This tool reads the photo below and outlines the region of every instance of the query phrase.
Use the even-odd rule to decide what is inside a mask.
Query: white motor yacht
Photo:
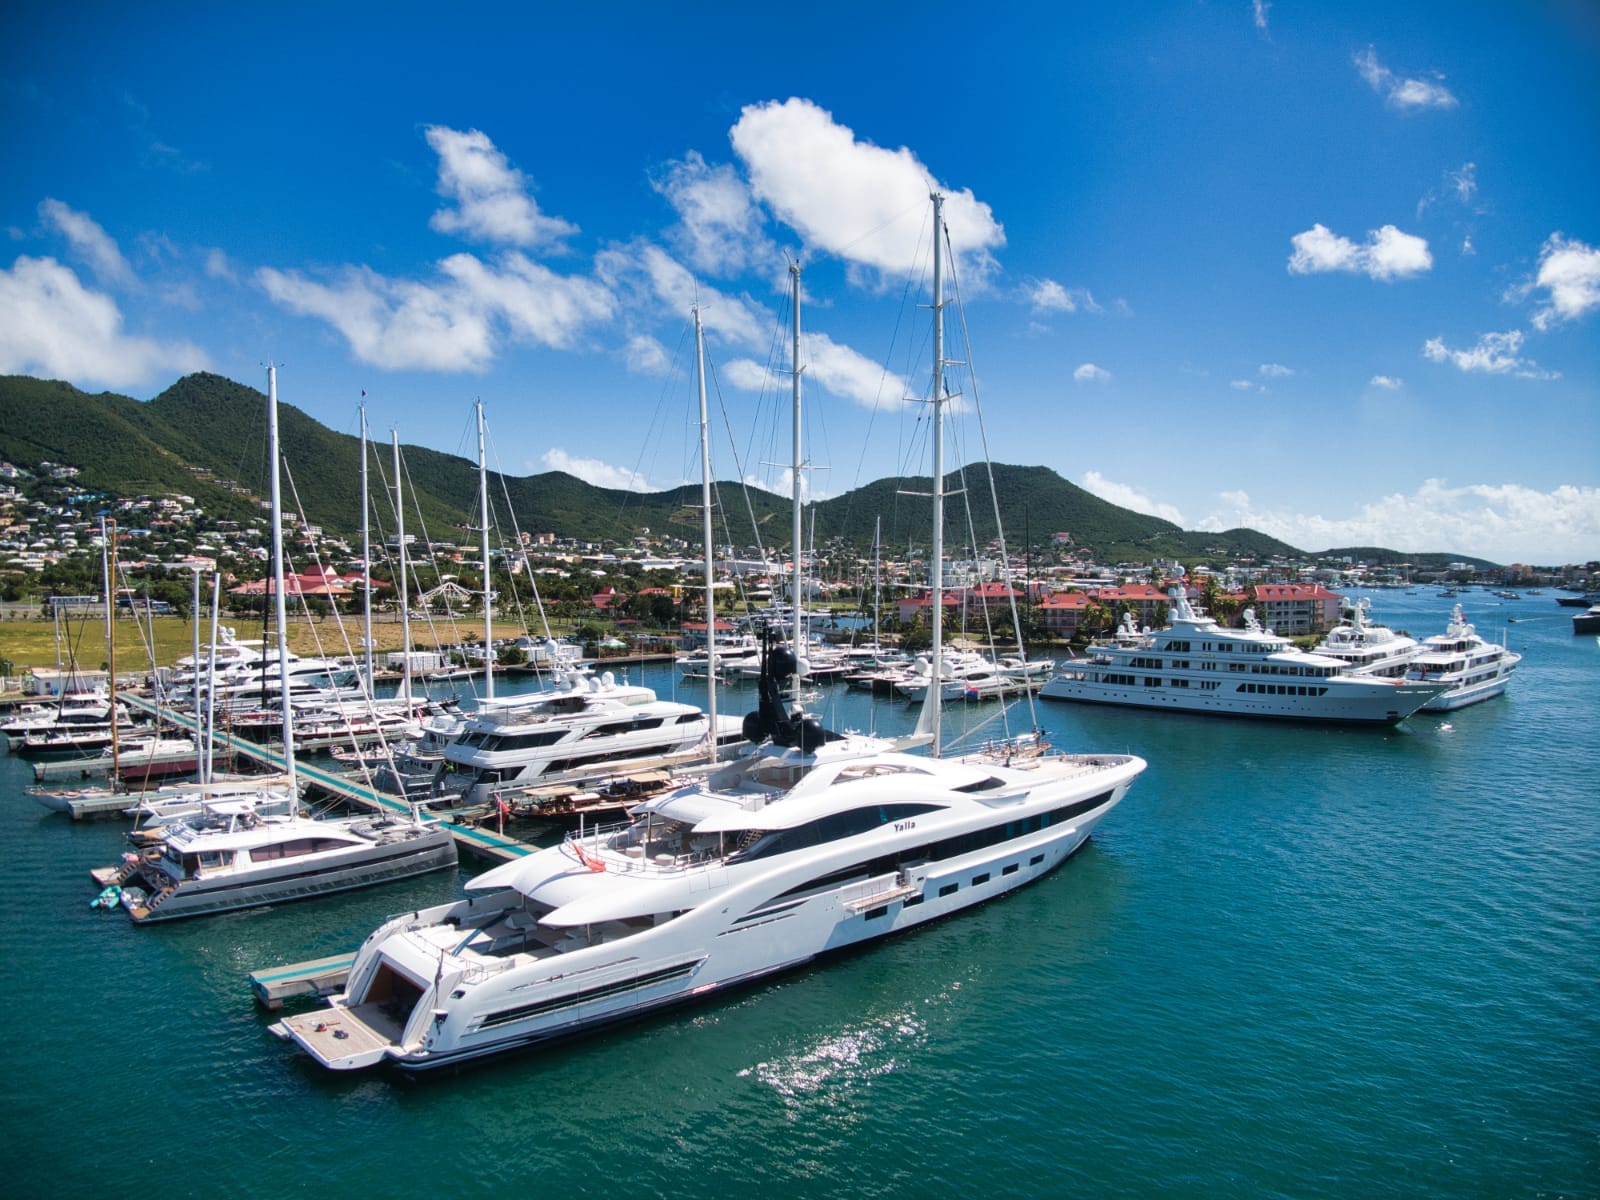
[[[454,836],[440,823],[389,815],[362,816],[331,820],[264,812],[259,803],[206,805],[201,814],[169,823],[142,853],[128,855],[120,865],[95,871],[93,878],[104,888],[121,888],[120,901],[133,922],[142,923],[211,914],[363,887],[456,865]]]
[[[75,731],[109,730],[112,717],[112,700],[105,690],[65,693],[54,700],[26,703],[9,719],[0,724],[0,732],[11,749],[17,749],[31,735],[45,736],[57,733],[69,734]],[[118,723],[125,726],[130,720],[125,706],[117,703]]]
[[[708,678],[713,672],[720,677],[728,677],[738,674],[745,668],[759,664],[760,644],[752,634],[742,634],[735,638],[718,640],[714,652],[704,646],[675,657],[675,663],[684,679]]]
[[[1347,664],[1350,673],[1392,679],[1404,677],[1408,665],[1421,648],[1416,639],[1380,624],[1372,624],[1366,619],[1372,605],[1365,596],[1353,603],[1346,602],[1343,620],[1315,647],[1315,653],[1338,659]]]
[[[1451,711],[1501,695],[1522,656],[1505,646],[1485,640],[1465,618],[1462,605],[1456,603],[1446,632],[1425,638],[1418,653],[1410,661],[1405,678],[1416,683],[1441,687],[1442,692],[1421,706],[1424,712]]]
[[[459,795],[463,804],[491,803],[497,790],[574,779],[703,749],[710,723],[706,712],[690,704],[659,699],[652,688],[618,682],[609,671],[599,677],[570,675],[552,690],[483,702],[475,712],[467,715],[462,730],[443,748],[438,790]],[[741,725],[735,718],[718,718],[718,742],[741,741]]]

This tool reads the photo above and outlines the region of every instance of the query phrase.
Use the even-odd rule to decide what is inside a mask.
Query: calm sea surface
[[[439,1079],[326,1075],[269,1036],[244,977],[257,968],[351,950],[385,915],[454,897],[463,878],[442,875],[348,896],[141,930],[117,912],[90,911],[90,870],[122,852],[119,824],[75,825],[26,797],[27,764],[0,754],[0,814],[9,867],[0,899],[0,962],[9,1008],[0,1173],[10,1196],[94,1197],[152,1191],[164,1197],[427,1196],[1100,1197],[1600,1197],[1600,648],[1549,595],[1507,601],[1469,592],[1467,618],[1526,654],[1506,697],[1444,716],[1415,717],[1390,731],[1318,729],[1043,703],[1041,720],[1061,748],[1136,751],[1151,767],[1083,850],[1047,880],[982,909],[693,1010]],[[1452,601],[1423,592],[1377,594],[1374,618],[1419,636],[1443,631]],[[906,708],[833,689],[822,701],[834,724],[894,731],[910,725]],[[704,694],[652,669],[644,681],[698,703]],[[750,690],[721,693],[723,712],[751,707]],[[996,709],[975,707],[952,713],[957,726]]]

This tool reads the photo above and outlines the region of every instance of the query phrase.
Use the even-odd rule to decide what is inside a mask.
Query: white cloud
[[[718,372],[720,379],[743,391],[760,394],[777,388],[777,376],[762,365],[751,360],[740,358],[722,365]]]
[[[1442,108],[1455,108],[1459,102],[1442,83],[1443,76],[1435,73],[1433,81],[1416,78],[1400,78],[1378,61],[1374,47],[1370,47],[1355,55],[1353,60],[1362,78],[1392,107],[1399,109]]]
[[[346,267],[331,284],[318,283],[296,271],[258,270],[256,278],[274,302],[300,315],[320,317],[336,328],[346,339],[358,360],[386,369],[420,369],[450,371],[484,371],[493,359],[493,342],[487,311],[472,301],[463,288],[453,283],[438,287],[410,281],[388,279],[365,267]]]
[[[741,271],[762,260],[777,261],[777,253],[761,235],[762,214],[753,201],[747,186],[730,165],[708,166],[699,152],[690,151],[683,160],[670,163],[653,185],[681,216],[679,225],[667,233],[668,241],[696,269],[721,276]]]
[[[1478,341],[1471,349],[1450,350],[1441,338],[1428,339],[1423,348],[1424,356],[1434,362],[1451,364],[1466,373],[1507,374],[1520,378],[1539,379],[1559,378],[1559,374],[1541,370],[1535,362],[1520,357],[1520,351],[1526,335],[1520,330],[1481,334]]]
[[[495,270],[469,254],[452,255],[440,264],[442,270],[461,285],[473,305],[503,318],[512,336],[521,341],[556,348],[570,348],[584,327],[611,318],[615,300],[604,286],[590,279],[559,275],[515,250],[504,255]]]
[[[996,268],[991,253],[1005,243],[1004,233],[989,207],[968,191],[937,185],[930,172],[908,149],[890,150],[857,139],[852,129],[835,123],[831,114],[806,99],[793,99],[747,106],[730,132],[733,147],[747,168],[753,193],[811,245],[850,262],[898,278],[914,269],[918,255],[927,253],[928,196],[936,186],[945,192],[944,215],[964,283],[968,288],[979,286]]]
[[[1109,382],[1112,377],[1111,373],[1107,370],[1089,362],[1085,362],[1077,367],[1073,373],[1073,380],[1078,383],[1102,383]]]
[[[677,320],[684,320],[698,304],[704,328],[745,349],[766,352],[770,339],[772,316],[761,307],[703,284],[695,275],[660,247],[639,240],[609,248],[596,257],[596,277],[618,296],[624,311],[655,301],[658,308]]]
[[[802,339],[805,380],[812,380],[831,393],[865,407],[898,407],[910,394],[910,386],[904,378],[888,370],[880,363],[819,333],[811,333]]]
[[[1026,294],[1035,312],[1058,311],[1070,312],[1074,310],[1073,301],[1065,288],[1054,280],[1043,279],[1031,282],[1026,288]]]
[[[1109,502],[1128,509],[1163,519],[1183,527],[1185,523],[1182,513],[1175,506],[1157,502],[1128,485],[1108,480],[1097,472],[1091,471],[1085,474],[1079,482],[1084,489]]]
[[[802,379],[805,386],[814,386],[868,409],[893,409],[901,407],[909,395],[906,381],[877,362],[819,333],[808,333],[802,337]],[[720,369],[722,378],[743,390],[757,393],[782,389],[786,394],[791,386],[786,358],[777,373],[747,358],[728,363]]]
[[[656,339],[647,335],[636,335],[629,338],[624,349],[624,359],[627,369],[631,372],[655,376],[665,375],[670,365],[670,356],[663,345]]]
[[[644,476],[631,469],[612,465],[597,459],[573,457],[560,448],[552,448],[543,455],[540,461],[545,470],[565,472],[595,486],[637,492],[649,492],[659,490],[651,486]]]
[[[1426,239],[1402,232],[1392,225],[1386,225],[1369,237],[1369,245],[1366,252],[1366,272],[1373,278],[1385,281],[1395,278],[1405,278],[1431,269],[1432,259]]]
[[[1401,390],[1404,385],[1400,378],[1380,374],[1373,377],[1369,382],[1369,386],[1385,390]]]
[[[1257,374],[1266,378],[1283,378],[1295,375],[1294,369],[1281,364],[1273,363],[1260,364]]]
[[[529,193],[530,182],[480,130],[458,131],[442,126],[429,126],[424,132],[428,143],[440,157],[438,193],[456,202],[456,207],[437,210],[430,223],[435,230],[485,241],[529,247],[552,245],[577,232],[577,227],[562,219],[545,216]]]
[[[442,279],[435,283],[386,278],[365,267],[346,267],[325,284],[295,271],[259,270],[256,279],[276,303],[298,314],[323,318],[343,335],[358,360],[383,368],[478,372],[488,369],[497,354],[499,337],[560,349],[571,348],[586,327],[612,317],[615,299],[602,284],[582,277],[563,277],[511,250],[494,267],[469,254],[455,254],[439,263]]]
[[[1295,250],[1288,262],[1290,274],[1306,274],[1342,271],[1365,274],[1380,281],[1409,277],[1431,269],[1432,259],[1425,239],[1405,233],[1391,224],[1369,233],[1367,243],[1359,245],[1318,223],[1310,230],[1294,235],[1291,240]]]
[[[133,386],[173,372],[186,373],[208,367],[206,353],[187,341],[164,342],[125,334],[120,309],[109,296],[85,288],[74,271],[51,258],[33,258],[20,256],[9,271],[0,270],[0,372],[62,378],[81,384],[92,382],[113,387]]]
[[[1268,30],[1268,14],[1272,4],[1267,0],[1252,0],[1252,13],[1255,26],[1260,30],[1264,32]]]
[[[1229,385],[1233,390],[1240,391],[1248,391],[1258,389],[1260,385],[1250,380],[1232,380]]]
[[[1545,290],[1548,300],[1532,317],[1533,326],[1542,331],[1562,322],[1575,320],[1600,305],[1600,250],[1575,240],[1569,240],[1557,231],[1542,246],[1537,276],[1522,291]]]
[[[58,200],[47,198],[39,204],[39,214],[47,224],[66,237],[76,255],[84,259],[103,283],[129,288],[136,282],[132,271],[114,239],[109,236],[102,227],[86,214],[76,211]]]
[[[208,277],[224,280],[228,282],[237,282],[237,276],[227,254],[219,248],[211,248],[206,254],[204,269]]]
[[[1316,273],[1338,270],[1356,271],[1360,269],[1361,250],[1356,244],[1341,236],[1335,235],[1326,227],[1317,222],[1312,229],[1295,235],[1291,239],[1295,251],[1288,264],[1289,273],[1299,274]]]
[[[705,329],[741,351],[766,353],[771,349],[775,321],[772,312],[745,297],[737,297],[708,286],[664,250],[644,241],[611,247],[597,257],[597,274],[622,300],[622,308],[638,307],[650,300],[679,321],[698,304]],[[806,381],[863,407],[899,407],[908,394],[905,380],[876,361],[818,332],[803,333],[803,364]],[[736,361],[717,365],[718,372],[731,383],[746,390],[761,391],[768,372],[759,363]]]
[[[1565,485],[1544,493],[1517,484],[1449,486],[1443,481],[1430,478],[1411,494],[1394,494],[1360,507],[1353,515],[1337,517],[1255,508],[1245,493],[1220,495],[1222,506],[1196,525],[1201,530],[1220,530],[1246,525],[1309,552],[1347,546],[1381,546],[1405,552],[1455,552],[1496,561],[1554,565],[1592,560],[1600,543],[1600,488]]]
[[[1021,295],[1036,313],[1085,311],[1099,314],[1103,309],[1087,289],[1078,288],[1068,289],[1054,280],[1037,279],[1024,282]]]

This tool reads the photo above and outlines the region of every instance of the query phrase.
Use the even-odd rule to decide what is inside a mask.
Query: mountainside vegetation
[[[79,468],[78,485],[114,496],[183,493],[215,518],[242,520],[260,516],[266,491],[266,406],[263,392],[209,372],[183,377],[148,403],[112,393],[88,394],[64,382],[0,375],[0,458],[33,471],[42,461]],[[1156,557],[1191,562],[1304,556],[1302,551],[1249,529],[1203,534],[1110,504],[1045,467],[995,465],[992,472],[1009,551],[1050,545],[1056,532],[1071,534],[1071,547],[1090,550],[1100,562],[1143,562]],[[698,543],[700,488],[687,486],[647,494],[597,487],[562,472],[503,477],[491,471],[489,491],[502,525],[508,496],[517,530],[593,542],[625,542],[645,530]],[[293,482],[284,506],[329,531],[353,537],[360,525],[360,442],[355,436],[334,432],[288,403],[279,403],[280,440]],[[803,526],[819,547],[839,544],[869,556],[878,519],[886,554],[927,548],[930,479],[884,479],[817,503]],[[475,461],[416,446],[402,446],[407,532],[443,541],[473,541],[479,480]],[[789,503],[786,497],[722,482],[718,534],[740,547],[757,543],[752,514],[766,551],[789,552]],[[995,509],[982,465],[949,475],[947,547],[986,546],[996,538]],[[369,461],[370,490],[392,489],[392,454],[386,442],[376,442]],[[392,533],[392,504],[376,500],[375,532]],[[1365,549],[1339,552],[1397,559],[1393,552]]]

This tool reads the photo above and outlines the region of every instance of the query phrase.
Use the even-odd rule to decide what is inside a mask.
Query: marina
[[[1235,3],[811,9],[494,6],[485,12],[335,5],[306,21],[254,6],[22,6],[0,45],[9,146],[0,359],[0,921],[11,1018],[0,1178],[17,1197],[80,1200],[115,1189],[258,1200],[361,1190],[405,1197],[696,1200],[1600,1200],[1600,806],[1592,746],[1600,711],[1600,229],[1595,214],[1600,4],[1336,6]]]
[[[1534,598],[1470,609],[1486,635],[1511,616],[1523,664],[1506,696],[1451,714],[1416,714],[1392,728],[1342,729],[1071,705],[1040,705],[1042,727],[1060,749],[1103,745],[1147,758],[1147,773],[1064,871],[973,912],[712,1002],[687,1019],[670,1015],[445,1077],[409,1093],[383,1077],[325,1081],[268,1034],[270,995],[291,1013],[342,986],[342,962],[384,917],[455,900],[480,865],[316,901],[146,929],[89,908],[86,872],[121,844],[117,825],[68,823],[25,798],[26,763],[0,757],[8,833],[31,887],[6,893],[10,961],[58,964],[34,982],[44,1023],[20,1048],[9,1097],[24,1140],[15,1186],[82,1195],[126,1160],[122,1151],[92,1146],[69,1161],[45,1155],[44,1115],[87,1085],[135,1091],[154,1061],[128,1041],[129,1014],[182,1002],[189,1036],[162,1056],[189,1084],[146,1118],[145,1134],[171,1140],[221,1105],[249,1114],[214,1133],[224,1158],[256,1164],[235,1190],[248,1197],[294,1190],[309,1173],[352,1179],[351,1148],[294,1137],[267,1110],[334,1130],[377,1121],[417,1150],[419,1186],[496,1196],[523,1170],[580,1195],[597,1188],[592,1159],[632,1153],[630,1129],[649,1121],[674,1141],[715,1119],[725,1138],[653,1154],[629,1177],[660,1196],[698,1196],[757,1176],[780,1194],[901,1191],[909,1174],[936,1173],[953,1187],[1030,1194],[1041,1173],[1059,1172],[1062,1125],[1083,1148],[1064,1178],[1106,1195],[1145,1195],[1153,1180],[1215,1194],[1243,1175],[1301,1196],[1371,1194],[1404,1179],[1409,1193],[1454,1197],[1539,1187],[1578,1196],[1594,1174],[1600,1000],[1590,967],[1600,954],[1600,931],[1582,904],[1600,867],[1600,834],[1581,757],[1563,753],[1599,717],[1594,640],[1572,638],[1568,616]],[[815,707],[829,726],[898,734],[915,718],[903,702],[832,686]],[[489,1133],[495,1168],[466,1174],[451,1127],[498,1128],[490,1114],[575,1134],[532,1141]],[[1386,624],[1418,634],[1439,627],[1446,614],[1434,596],[1378,598]],[[982,1111],[1004,1131],[1004,1148],[942,1153]],[[703,704],[703,687],[662,664],[637,676],[665,696]],[[950,736],[984,737],[996,705],[947,709]],[[775,1144],[807,1129],[793,1160],[753,1163],[738,1146]],[[549,846],[562,835],[552,826],[528,839]]]

